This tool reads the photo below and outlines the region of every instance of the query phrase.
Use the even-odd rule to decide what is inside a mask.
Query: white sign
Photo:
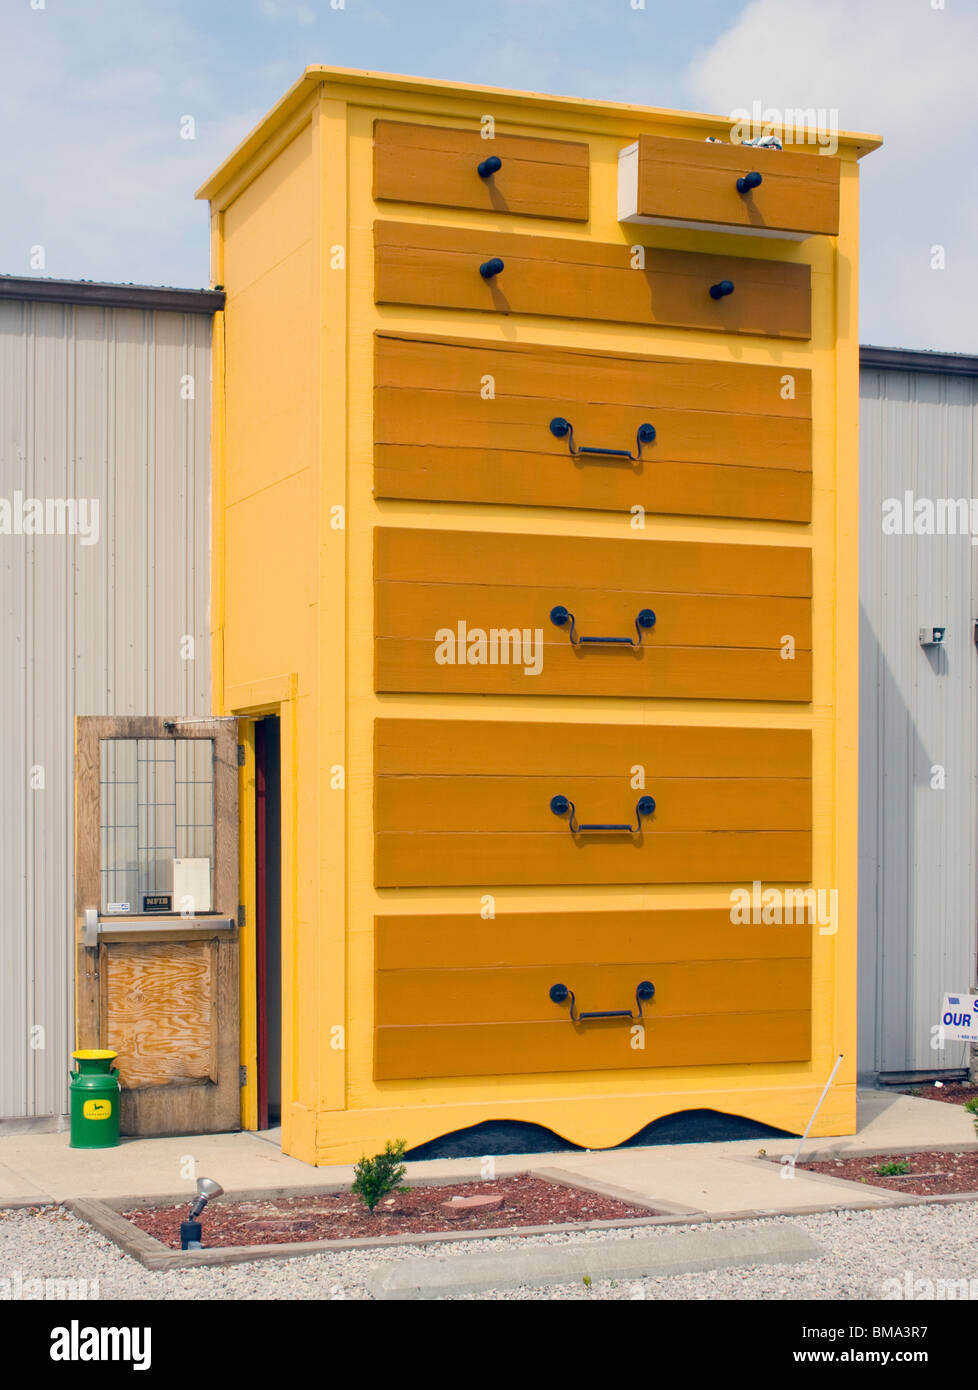
[[[107,906],[107,914],[124,914],[130,912],[130,903],[109,903]]]
[[[190,914],[211,912],[211,867],[209,858],[180,858],[172,860],[173,910],[182,914],[188,910]]]
[[[947,1039],[973,1042],[978,1042],[978,997],[965,995],[945,994],[941,1022],[942,1035]]]

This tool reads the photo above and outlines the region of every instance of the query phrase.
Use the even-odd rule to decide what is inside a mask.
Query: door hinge
[[[237,748],[237,763],[240,768],[246,765],[246,749],[244,745],[238,743]]]
[[[244,927],[246,920],[246,910],[244,904],[239,904],[237,916],[237,925],[240,927]]]
[[[247,1065],[241,1065],[239,1068],[239,1086],[243,1087],[247,1085],[247,1078],[248,1070]]]

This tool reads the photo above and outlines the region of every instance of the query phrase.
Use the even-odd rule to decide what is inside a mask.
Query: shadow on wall
[[[547,1128],[536,1124],[513,1121],[487,1121],[437,1138],[408,1151],[406,1158],[410,1161],[468,1157],[493,1157],[561,1152],[582,1152],[582,1146],[571,1143]],[[645,1126],[629,1139],[611,1148],[626,1149],[630,1147],[744,1140],[769,1137],[793,1137],[791,1132],[770,1127],[746,1118],[706,1109],[684,1111],[661,1118]]]
[[[913,841],[915,808],[909,792],[913,768],[924,766],[928,758],[899,685],[887,661],[869,614],[860,602],[860,676],[858,914],[858,1072],[872,1078],[882,1070],[905,1069],[909,1064],[913,1006],[910,966],[911,949]]]
[[[917,791],[932,787],[932,768],[943,763],[948,777],[971,779],[975,772],[953,756],[971,743],[951,726],[943,750],[927,748],[866,609],[860,604],[859,877],[858,900],[858,1072],[868,1080],[881,1074],[931,1070],[956,1070],[967,1065],[967,1044],[950,1043],[942,1050],[931,1049],[931,1031],[920,1021],[932,1015],[934,1026],[939,1022],[940,996],[945,989],[965,988],[967,981],[944,979],[955,966],[952,941],[960,926],[944,919],[960,909],[960,885],[951,880],[955,865],[920,860],[935,843],[949,852],[955,802],[948,791],[946,803],[934,803],[935,817],[926,825],[918,823]],[[920,647],[916,628],[912,630],[910,656],[923,682],[935,682],[957,674],[951,663],[972,660],[971,650]],[[916,906],[922,900],[932,904],[933,918],[922,922]],[[915,682],[918,699],[937,698],[937,691]]]

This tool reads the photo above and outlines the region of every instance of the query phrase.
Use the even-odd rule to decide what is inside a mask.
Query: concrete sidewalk
[[[256,1189],[313,1188],[352,1182],[352,1166],[314,1168],[283,1154],[274,1141],[252,1133],[124,1140],[118,1148],[98,1151],[70,1150],[67,1133],[24,1133],[0,1138],[0,1205],[59,1201],[75,1197],[145,1200],[192,1190],[196,1175],[216,1177],[229,1194]],[[795,1152],[797,1139],[755,1139],[746,1141],[657,1146],[588,1152],[575,1151],[495,1158],[495,1172],[500,1175],[535,1169],[615,1190],[615,1195],[662,1202],[702,1213],[793,1212],[824,1206],[873,1206],[893,1202],[894,1192],[797,1172],[787,1181],[779,1164],[759,1161],[759,1150],[765,1149],[769,1158]],[[892,1092],[866,1091],[859,1093],[859,1129],[855,1137],[809,1140],[801,1159],[833,1153],[872,1153],[975,1144],[975,1126],[961,1106],[939,1103]],[[409,1182],[434,1178],[464,1181],[479,1177],[483,1159],[469,1158],[410,1163]]]

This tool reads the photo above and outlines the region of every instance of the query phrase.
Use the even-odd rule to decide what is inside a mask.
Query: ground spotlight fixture
[[[201,1249],[201,1224],[199,1219],[210,1198],[222,1195],[224,1190],[222,1186],[213,1179],[202,1177],[197,1180],[197,1195],[190,1208],[189,1219],[182,1222],[180,1227],[181,1249],[186,1250]]]

